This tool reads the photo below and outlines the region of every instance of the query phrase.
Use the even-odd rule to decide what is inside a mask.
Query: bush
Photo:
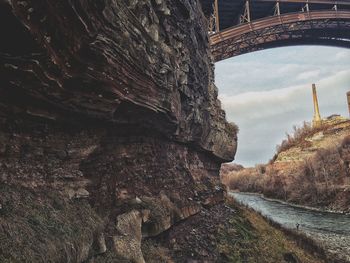
[[[299,145],[303,147],[305,147],[309,146],[310,142],[306,141],[305,138],[309,137],[317,133],[317,132],[324,131],[330,125],[324,124],[316,127],[312,127],[311,123],[305,122],[304,122],[302,126],[298,127],[299,126],[293,126],[293,134],[291,135],[287,133],[286,134],[287,138],[283,140],[281,144],[276,146],[276,156],[280,153],[289,149],[294,146]]]
[[[290,162],[282,164],[257,165],[255,168],[248,168],[236,171],[232,171],[225,175],[225,181],[222,182],[231,190],[238,190],[244,192],[250,192],[261,193],[268,197],[275,198],[300,204],[305,204],[313,206],[329,206],[336,198],[337,194],[343,193],[343,186],[348,183],[350,157],[349,139],[347,136],[339,146],[333,146],[326,149],[320,149],[310,158],[303,161]],[[348,201],[344,200],[345,204]]]

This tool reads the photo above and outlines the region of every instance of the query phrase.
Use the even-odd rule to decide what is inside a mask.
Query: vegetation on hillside
[[[237,212],[235,216],[229,219],[230,231],[226,231],[226,229],[221,229],[219,236],[221,241],[219,247],[222,254],[226,255],[227,262],[264,262],[268,263],[273,262],[305,262],[316,262],[321,263],[323,261],[314,257],[304,250],[300,248],[292,238],[288,238],[283,232],[270,225],[263,217],[255,212],[245,208],[234,206]],[[234,232],[235,238],[231,237]]]
[[[2,184],[0,188],[0,263],[39,262],[67,262],[68,258],[72,262],[84,262],[89,255],[89,249],[93,242],[96,231],[100,231],[103,223],[90,206],[86,200],[66,200],[59,194],[50,191],[40,194],[23,187],[15,187]]]
[[[238,190],[246,192],[254,192],[261,193],[268,197],[279,199],[294,203],[337,210],[350,211],[350,135],[343,137],[339,144],[335,141],[325,147],[316,148],[305,145],[312,142],[304,139],[323,130],[323,133],[328,133],[327,128],[323,126],[313,130],[306,122],[301,128],[295,128],[295,135],[289,136],[277,149],[278,154],[294,147],[304,148],[311,147],[307,150],[313,153],[306,157],[294,161],[274,162],[278,156],[274,158],[275,160],[266,165],[258,165],[253,168],[249,168],[222,174],[223,182],[232,190]]]
[[[280,144],[276,146],[276,153],[273,158],[272,161],[274,161],[278,155],[278,154],[291,148],[298,145],[300,147],[308,147],[312,144],[308,141],[304,139],[308,137],[309,137],[321,131],[325,131],[329,126],[329,124],[323,124],[319,126],[315,127],[313,127],[311,123],[307,122],[302,122],[304,123],[300,126],[293,125],[293,132],[292,134],[286,133],[286,137]]]

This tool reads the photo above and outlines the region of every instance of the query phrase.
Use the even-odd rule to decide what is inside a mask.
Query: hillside
[[[262,193],[268,197],[275,198],[298,204],[312,206],[324,209],[350,212],[350,125],[350,121],[339,118],[331,119],[320,127],[315,129],[306,124],[300,128],[296,128],[294,134],[288,136],[277,149],[277,153],[270,162],[269,164],[259,165],[255,167],[227,173],[222,176],[228,187],[233,190]]]
[[[288,142],[288,138],[282,142],[282,143],[278,148],[278,152],[274,159],[274,163],[279,163],[295,161],[304,161],[304,160],[312,157],[317,151],[321,149],[325,149],[335,147],[340,145],[342,141],[345,136],[350,135],[350,121],[345,119],[340,119],[337,121],[329,122],[318,128],[312,128],[305,124],[300,128],[295,128],[296,134],[292,135],[294,136],[291,143]]]

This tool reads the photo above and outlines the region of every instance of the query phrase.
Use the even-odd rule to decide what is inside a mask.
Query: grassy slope
[[[263,217],[256,213],[245,208],[241,208],[239,213],[234,218],[229,219],[232,229],[221,231],[222,242],[220,246],[221,250],[228,256],[230,262],[257,262],[261,263],[286,262],[294,262],[291,258],[296,257],[303,263],[322,262],[321,260],[316,258],[305,251],[299,248],[294,240],[288,238],[282,231],[275,228],[268,223]],[[232,243],[232,237],[230,237],[230,231],[235,231],[239,238],[239,239]]]
[[[0,190],[0,259],[0,263],[29,262],[82,262],[91,248],[95,232],[102,226],[102,222],[85,200],[64,200],[57,193],[49,192],[38,194],[24,188],[17,188],[1,185]],[[159,238],[144,240],[143,245],[143,251],[147,262],[185,262],[190,259],[212,262],[246,262],[271,263],[296,262],[294,261],[285,261],[286,257],[294,255],[302,262],[307,263],[322,262],[298,247],[279,230],[271,226],[259,215],[244,208],[240,208],[233,204],[228,207],[221,204],[186,220],[174,227],[169,232],[174,232],[174,238],[168,233],[164,234],[165,239]],[[95,258],[95,262],[129,262],[115,256],[113,252],[110,251]],[[178,240],[177,246],[171,246],[172,239]],[[208,253],[203,253],[204,249]]]
[[[317,149],[333,147],[341,144],[342,139],[346,136],[350,134],[350,121],[345,121],[343,122],[335,123],[329,126],[325,126],[323,130],[315,131],[315,133],[311,133],[309,136],[300,138],[294,145],[292,143],[291,147],[281,152],[275,157],[277,162],[290,161],[301,161],[308,158],[312,157],[315,153]]]
[[[217,207],[211,208],[204,214],[197,215],[176,226],[165,235],[168,242],[162,237],[147,240],[143,246],[146,262],[221,262],[244,263],[281,263],[288,262],[321,263],[322,261],[309,253],[298,247],[295,241],[289,238],[280,230],[272,226],[261,216],[254,212],[231,203],[229,208],[222,205]]]
[[[0,263],[31,262],[75,262],[80,262],[87,256],[92,245],[94,234],[102,225],[101,220],[85,200],[65,200],[56,193],[50,191],[40,194],[34,193],[27,189],[19,187],[13,187],[5,185],[0,185]]]

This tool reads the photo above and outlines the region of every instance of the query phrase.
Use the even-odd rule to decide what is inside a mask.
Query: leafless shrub
[[[283,167],[275,168],[275,164],[262,165],[258,165],[254,168],[249,168],[238,171],[229,172],[224,183],[232,190],[239,190],[245,192],[253,192],[262,193],[268,197],[276,198],[296,203],[321,206],[330,204],[338,192],[342,191],[342,187],[349,174],[349,163],[350,155],[344,153],[350,139],[346,138],[341,145],[318,150],[315,155],[301,162],[299,161],[294,163],[290,162]]]
[[[245,168],[241,165],[233,163],[226,163],[221,165],[220,173],[220,177],[223,184],[228,185],[228,183],[229,177],[231,173],[239,171],[244,169]]]
[[[316,127],[312,127],[311,123],[305,122],[300,127],[296,126],[293,126],[293,133],[291,134],[286,133],[286,139],[283,140],[281,144],[276,146],[276,151],[278,155],[280,152],[285,151],[296,145],[298,145],[302,147],[306,147],[309,146],[310,142],[309,142],[304,139],[318,132],[325,130],[330,125],[324,124]]]
[[[349,135],[345,137],[342,142],[341,147],[344,148],[350,148],[350,135]]]
[[[230,125],[232,129],[232,133],[233,132],[236,134],[240,133],[239,132],[239,127],[236,123],[232,122],[230,122]]]

